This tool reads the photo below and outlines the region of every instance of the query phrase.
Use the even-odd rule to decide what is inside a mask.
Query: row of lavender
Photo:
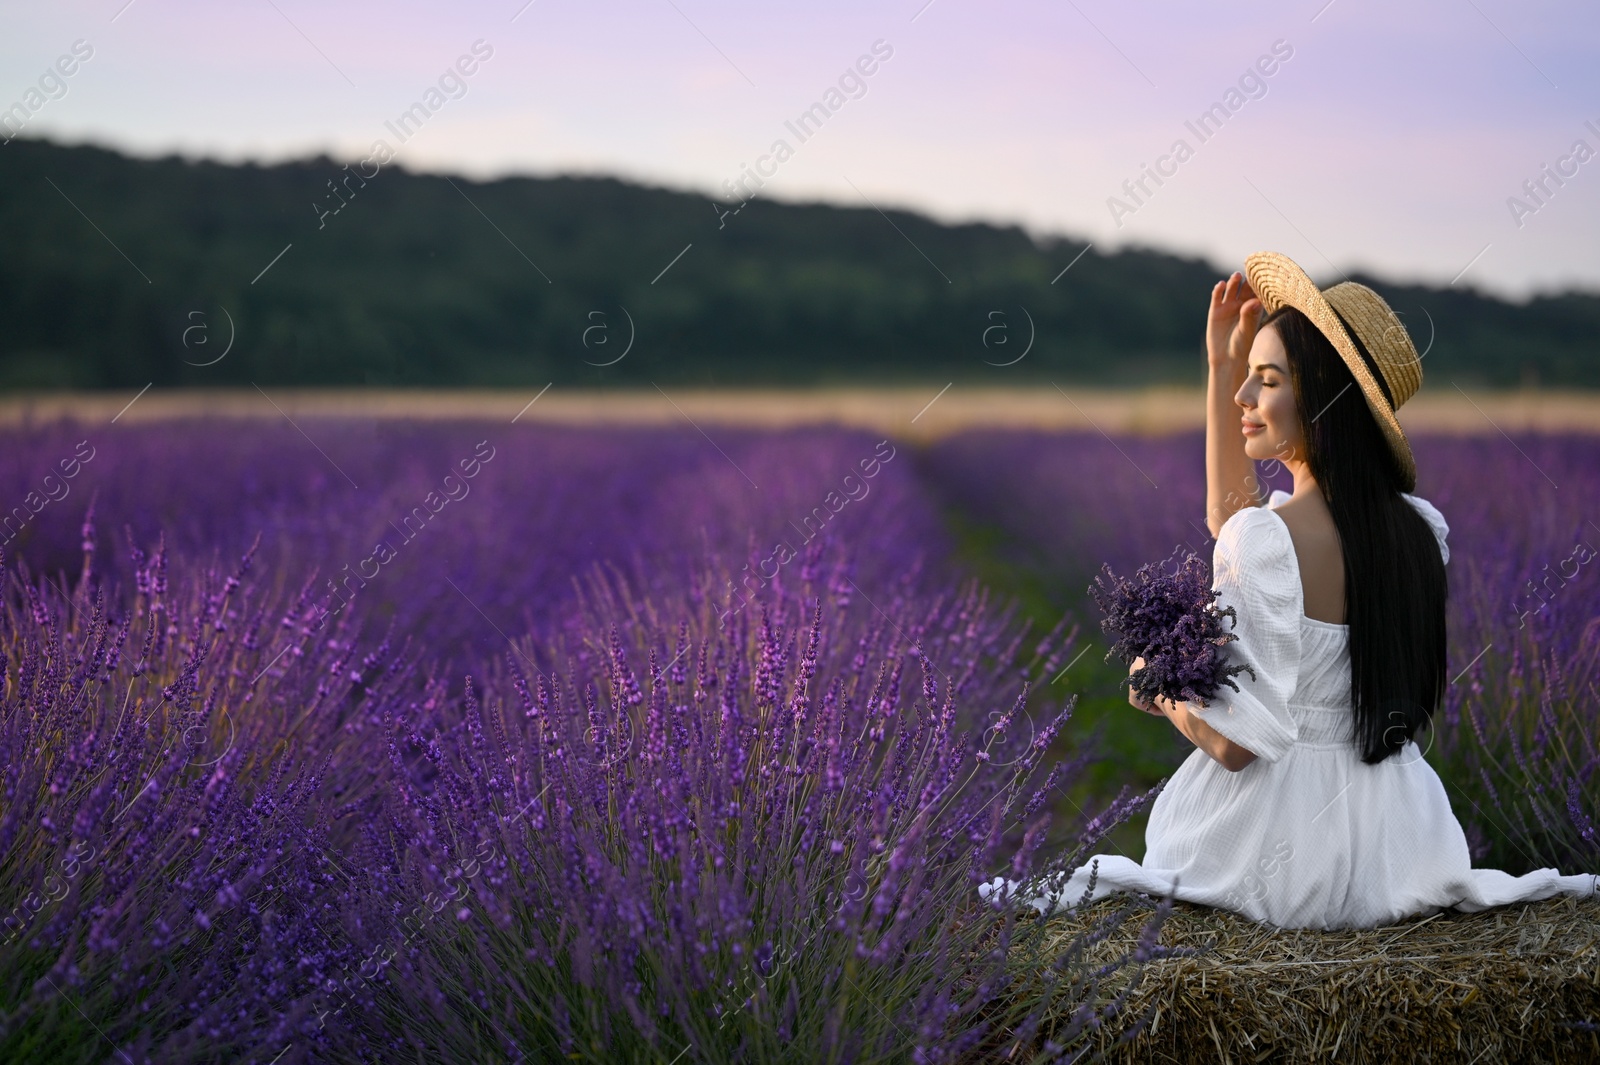
[[[1200,442],[977,433],[917,451],[850,432],[681,433],[333,423],[240,430],[235,422],[120,430],[51,426],[7,443],[0,488],[27,508],[5,535],[6,807],[0,814],[0,899],[9,915],[0,988],[0,1054],[54,1060],[315,1060],[591,1058],[685,1054],[685,1061],[791,1055],[948,1060],[1034,1037],[1066,1005],[1053,1042],[1068,1047],[1111,1001],[1072,952],[1045,965],[1032,930],[973,908],[972,884],[1011,860],[1069,862],[1149,800],[1135,789],[1095,822],[1046,820],[1095,753],[1059,727],[1071,700],[1042,693],[1090,641],[1031,637],[978,586],[961,585],[945,510],[981,516],[1069,608],[1102,560],[1127,572],[1185,540],[1206,551]],[[1595,591],[1582,523],[1600,469],[1591,440],[1419,441],[1420,488],[1452,521],[1453,651],[1463,662],[1431,759],[1488,865],[1594,868]],[[222,564],[255,546],[253,573]]]
[[[391,622],[462,665],[499,653],[510,636],[558,629],[576,580],[596,564],[617,569],[648,588],[678,589],[696,565],[714,556],[730,560],[741,603],[764,588],[791,583],[796,554],[821,534],[893,549],[861,551],[862,580],[897,573],[924,556],[935,566],[949,551],[948,537],[918,483],[906,447],[860,433],[717,431],[715,442],[694,431],[544,427],[523,424],[301,419],[298,424],[199,420],[163,427],[55,424],[8,434],[0,464],[0,544],[53,579],[78,567],[77,528],[91,499],[118,544],[164,541],[176,557],[227,562],[260,538],[259,565],[286,586],[311,581],[310,596],[329,618],[352,609],[372,628]],[[129,580],[127,551],[101,560],[107,580]]]
[[[0,621],[7,672],[0,750],[7,772],[7,807],[0,819],[0,888],[9,904],[0,987],[0,1055],[6,1060],[170,1062],[269,1061],[756,1059],[952,1061],[1020,1046],[1023,1060],[1054,1060],[1121,1005],[1104,982],[1158,954],[1159,911],[1134,951],[1091,969],[1077,952],[1045,955],[1044,925],[972,905],[974,885],[999,865],[1024,875],[1049,828],[1051,790],[1077,767],[1043,767],[1051,735],[1070,719],[1070,701],[1040,738],[974,727],[978,709],[1001,704],[1015,715],[1072,644],[1058,628],[1036,644],[975,586],[955,595],[909,577],[858,595],[847,556],[818,539],[798,561],[791,594],[763,596],[756,611],[724,615],[726,570],[705,569],[686,595],[641,597],[628,583],[593,579],[576,605],[578,619],[549,646],[517,646],[457,687],[403,641],[364,646],[351,613],[324,625],[308,595],[280,596],[253,579],[249,555],[231,572],[170,564],[163,550],[137,558],[126,612],[86,568],[67,598],[8,565]],[[1149,796],[1121,803],[1075,840],[1081,855]]]
[[[30,512],[7,539],[0,593],[0,753],[7,780],[0,826],[0,1059],[60,1062],[730,1059],[953,1061],[1016,1048],[1015,1060],[1059,1058],[1120,1005],[1111,985],[1154,955],[1160,912],[1135,951],[1090,968],[1077,950],[1045,956],[1043,927],[976,904],[975,886],[995,870],[1070,863],[1153,797],[1129,794],[1093,823],[1051,827],[1051,805],[1083,762],[1051,761],[1073,704],[1034,693],[1074,646],[1064,621],[1041,638],[979,586],[938,577],[922,558],[948,548],[902,452],[855,434],[732,437],[711,449],[671,434],[513,432],[497,443],[475,427],[302,426],[309,435],[202,425],[108,433],[62,426],[29,435],[3,476]],[[1026,711],[1049,722],[1037,735],[1011,726]]]

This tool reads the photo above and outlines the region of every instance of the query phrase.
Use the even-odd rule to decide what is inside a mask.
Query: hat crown
[[[1393,399],[1393,407],[1398,408],[1419,390],[1422,378],[1421,360],[1404,326],[1382,298],[1367,286],[1346,280],[1322,291],[1323,297],[1332,305],[1369,354]]]

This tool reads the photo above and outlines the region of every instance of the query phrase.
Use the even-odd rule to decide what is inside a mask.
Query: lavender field
[[[302,419],[298,426],[198,419],[122,426],[65,422],[0,432],[4,797],[0,821],[0,1060],[65,1062],[712,1061],[950,1061],[1071,1059],[1093,1027],[1122,1022],[1110,977],[1161,955],[1156,922],[1115,966],[1087,967],[1076,951],[1045,953],[1042,924],[978,905],[979,881],[1114,848],[1139,857],[1147,803],[1191,748],[1169,725],[1127,706],[1086,588],[1103,563],[1125,574],[1185,543],[1208,559],[1202,433],[1111,440],[1094,433],[971,431],[922,444],[844,429],[578,429],[482,422]],[[1427,747],[1480,863],[1508,870],[1600,868],[1594,726],[1600,715],[1600,437],[1498,434],[1415,438],[1419,489],[1451,522],[1451,685]]]

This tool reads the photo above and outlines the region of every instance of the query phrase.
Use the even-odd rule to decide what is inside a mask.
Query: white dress
[[[1463,913],[1565,893],[1592,897],[1600,877],[1545,868],[1520,876],[1471,866],[1468,845],[1442,782],[1414,741],[1375,767],[1362,762],[1355,744],[1347,627],[1305,617],[1298,565],[1288,528],[1274,509],[1290,495],[1274,490],[1267,507],[1245,507],[1230,517],[1216,536],[1212,569],[1218,608],[1236,608],[1229,662],[1247,661],[1256,673],[1233,676],[1241,691],[1224,686],[1206,709],[1190,708],[1216,731],[1258,756],[1243,771],[1230,772],[1197,747],[1175,772],[1150,809],[1143,864],[1118,854],[1093,855],[1064,883],[1022,885],[999,876],[977,889],[998,906],[1004,884],[1043,914],[1074,908],[1088,886],[1092,863],[1099,862],[1093,900],[1114,892],[1133,891],[1226,909],[1283,928],[1371,928],[1454,906]],[[1434,530],[1447,563],[1447,523],[1430,502],[1405,494]]]

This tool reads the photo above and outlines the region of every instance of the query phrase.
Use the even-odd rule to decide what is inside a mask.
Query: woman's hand
[[[1241,273],[1237,272],[1215,285],[1211,297],[1207,328],[1207,346],[1208,362],[1212,367],[1233,369],[1242,382],[1249,353],[1261,321],[1265,317],[1263,305]]]
[[[1164,711],[1153,705],[1151,701],[1142,697],[1130,687],[1128,697],[1130,704],[1139,709],[1156,716],[1166,716]],[[1130,675],[1145,666],[1145,661],[1142,656],[1138,656],[1130,666]]]
[[[1249,457],[1240,425],[1241,406],[1237,397],[1248,376],[1248,355],[1263,319],[1263,305],[1244,276],[1236,272],[1213,288],[1207,328],[1208,365],[1206,391],[1205,469],[1206,473],[1206,524],[1211,535],[1216,536],[1229,517],[1243,506],[1258,506],[1264,495],[1254,461]]]

